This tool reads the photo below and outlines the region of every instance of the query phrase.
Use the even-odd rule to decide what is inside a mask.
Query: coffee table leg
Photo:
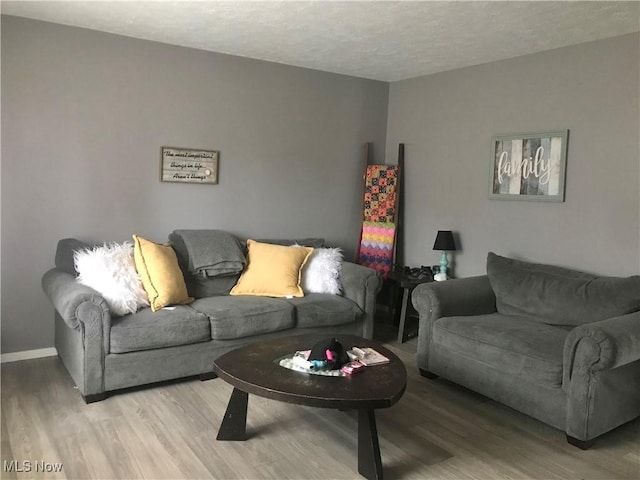
[[[382,480],[383,473],[374,410],[360,409],[358,412],[358,472],[363,476],[369,480]]]
[[[232,393],[222,422],[217,435],[217,440],[230,441],[242,441],[246,440],[246,420],[248,400],[248,393],[235,388]]]

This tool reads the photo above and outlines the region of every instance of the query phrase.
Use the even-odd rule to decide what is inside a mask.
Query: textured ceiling
[[[2,13],[76,26],[144,39],[378,80],[394,81],[522,55],[633,32],[640,30],[640,2],[598,2],[534,1],[484,2],[432,1],[416,2],[246,1],[2,1]]]

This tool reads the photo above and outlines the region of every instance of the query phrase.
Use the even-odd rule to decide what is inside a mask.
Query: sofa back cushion
[[[175,251],[186,283],[189,296],[196,298],[204,298],[212,296],[217,296],[228,295],[240,277],[240,273],[233,275],[229,275],[213,277],[205,277],[191,273],[189,270],[189,252],[182,238],[173,231],[169,236],[169,240]],[[324,246],[324,239],[312,237],[311,238],[293,239],[272,239],[258,240],[256,241],[277,245],[292,245],[297,244],[309,247],[314,247],[318,248]],[[239,239],[241,247],[246,256],[248,252],[246,243],[246,239]]]
[[[322,248],[325,246],[325,242],[324,238],[318,237],[305,237],[307,238],[293,239],[256,239],[253,241],[275,245],[288,246],[296,245],[315,248]],[[246,253],[247,251],[248,253],[247,240],[245,240],[240,242],[243,246]]]
[[[640,276],[636,275],[626,278],[597,276],[564,268],[520,261],[500,256],[490,251],[487,260],[487,275],[496,296],[496,304],[498,312],[507,315],[525,316],[548,324],[574,326],[597,321],[634,312],[640,310]]]
[[[92,248],[95,244],[84,242],[74,238],[66,238],[58,241],[55,257],[55,267],[74,276],[78,273],[75,268],[74,252]]]

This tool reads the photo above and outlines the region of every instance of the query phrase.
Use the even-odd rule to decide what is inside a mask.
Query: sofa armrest
[[[576,371],[598,371],[612,369],[640,360],[640,311],[629,314],[581,325],[572,329],[565,341],[563,355],[563,386],[567,385]]]
[[[565,341],[563,353],[563,371],[562,388],[567,397],[565,430],[568,436],[584,441],[592,439],[640,415],[640,312],[633,313],[577,326],[570,331]]]
[[[419,315],[417,358],[418,368],[429,371],[429,353],[433,323],[439,318],[449,316],[468,316],[492,313],[496,311],[496,300],[487,276],[472,277],[420,284],[412,291],[412,303]]]
[[[43,289],[52,302],[58,315],[65,322],[56,322],[56,329],[59,324],[62,329],[69,327],[68,331],[56,331],[56,349],[83,396],[88,397],[101,394],[105,391],[104,378],[105,357],[109,350],[111,318],[107,303],[96,291],[77,282],[74,276],[55,267],[44,274],[42,281]],[[80,335],[80,341],[68,343],[64,340]]]
[[[42,285],[43,289],[53,304],[56,310],[68,326],[73,329],[78,330],[80,327],[79,323],[89,321],[94,317],[85,314],[91,311],[95,311],[101,317],[106,317],[106,319],[110,319],[109,309],[107,304],[100,294],[91,288],[76,282],[75,277],[59,269],[55,268],[45,273],[42,279]]]
[[[427,317],[432,320],[447,316],[468,316],[492,313],[496,311],[495,297],[487,276],[483,275],[440,282],[431,282],[418,285],[412,292],[412,303],[421,317]]]
[[[81,332],[86,351],[92,350],[91,356],[102,357],[110,350],[110,338],[111,318],[108,305],[99,293],[92,289],[77,282],[74,276],[59,269],[55,268],[45,273],[42,280],[43,289],[52,302],[59,315],[70,328]]]
[[[376,303],[376,296],[382,286],[382,279],[380,275],[376,270],[349,262],[342,262],[341,280],[343,291],[343,296],[355,302],[363,311],[365,315],[363,330],[363,337],[370,339],[373,337],[374,318]]]

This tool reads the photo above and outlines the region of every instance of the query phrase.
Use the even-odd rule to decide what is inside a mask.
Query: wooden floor
[[[2,478],[153,479],[213,478],[220,479],[361,479],[357,473],[356,446],[357,413],[316,409],[286,404],[250,396],[246,430],[251,438],[245,442],[217,442],[215,438],[232,388],[221,380],[186,381],[122,393],[86,406],[57,357],[2,364],[2,405],[1,434]],[[393,341],[395,331],[389,332],[387,345],[407,363],[408,387],[404,396],[394,407],[376,412],[385,479],[640,479],[640,422],[634,421],[601,438],[590,451],[582,451],[565,443],[564,433],[444,380],[431,381],[419,376],[415,363],[416,338],[400,346]],[[36,472],[37,462],[51,470],[62,463],[62,472]],[[31,467],[31,472],[6,472],[13,459],[23,471]]]

